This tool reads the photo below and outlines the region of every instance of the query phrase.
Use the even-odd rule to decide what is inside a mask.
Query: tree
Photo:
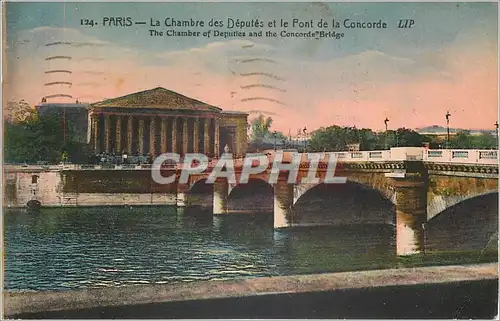
[[[470,131],[465,130],[461,130],[463,131],[460,131],[450,139],[450,146],[451,148],[462,149],[469,149],[473,148],[473,140],[471,134],[470,136]]]
[[[355,128],[345,127],[340,127],[335,125],[325,128],[323,127],[313,132],[309,144],[310,148],[315,151],[340,151],[347,150],[347,145],[350,144],[359,142],[360,136],[359,137],[358,132]]]
[[[326,128],[323,127],[313,132],[309,144],[310,148],[315,151],[343,151],[347,150],[349,144],[359,144],[361,150],[367,150],[380,149],[382,145],[379,142],[380,138],[372,130],[364,128],[359,130],[355,127],[349,127],[331,126]]]
[[[415,131],[404,128],[400,128],[395,131],[390,130],[378,134],[369,129],[358,129],[355,127],[349,127],[331,126],[326,128],[321,128],[313,133],[312,137],[309,143],[310,147],[316,151],[344,151],[348,149],[348,144],[359,144],[361,150],[377,150],[394,147],[422,147],[423,137]]]
[[[442,141],[435,136],[431,135],[421,135],[422,137],[422,144],[426,143],[428,144],[430,149],[439,149],[442,143]]]
[[[265,138],[269,136],[272,122],[272,118],[270,117],[265,118],[264,115],[260,114],[259,116],[251,121],[251,140],[255,142],[262,142]]]
[[[370,129],[365,128],[363,129],[358,130],[358,134],[360,146],[360,150],[375,150],[382,149],[382,145],[379,144],[379,138],[377,134],[375,133]]]
[[[404,128],[400,128],[395,131],[396,144],[395,144],[390,147],[422,147],[423,143],[422,137],[420,134],[413,130]]]
[[[479,149],[493,149],[497,148],[497,138],[493,135],[491,133],[485,132],[479,135],[475,136],[472,137],[473,143],[473,147]]]
[[[11,101],[7,102],[7,105],[5,109],[5,114],[4,118],[6,122],[13,123],[20,123],[34,121],[37,115],[36,110],[31,106],[22,98],[19,102]]]
[[[26,161],[31,163],[39,161],[60,162],[63,154],[65,152],[69,161],[74,162],[87,162],[89,157],[90,152],[87,144],[78,141],[76,131],[72,122],[66,122],[66,143],[62,138],[64,135],[64,129],[63,124],[59,116],[51,114],[41,116],[27,118],[23,121],[15,122],[4,122],[4,157],[6,162],[12,162],[17,163]]]
[[[274,142],[278,146],[284,147],[287,140],[287,138],[282,132],[276,131],[271,131],[271,126],[273,121],[271,117],[265,118],[261,113],[257,118],[253,119],[250,123],[250,143],[252,146],[252,148],[259,149],[274,147]]]

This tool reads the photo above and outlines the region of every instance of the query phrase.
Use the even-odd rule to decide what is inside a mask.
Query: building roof
[[[35,106],[38,108],[87,108],[89,104],[85,103],[42,103]]]
[[[169,90],[161,87],[152,89],[102,101],[90,105],[90,108],[132,108],[130,109],[141,108],[167,109],[174,110],[192,110],[216,112],[220,112],[222,110],[219,108]]]
[[[245,112],[239,111],[229,110],[225,110],[221,112],[222,114],[235,115],[248,116],[249,114]]]

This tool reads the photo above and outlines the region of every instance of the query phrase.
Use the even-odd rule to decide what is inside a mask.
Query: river
[[[489,214],[470,205],[465,212],[480,211],[474,219],[448,219],[434,220],[429,225],[425,254],[408,257],[396,257],[395,229],[393,225],[360,225],[296,228],[273,230],[273,214],[237,214],[213,217],[208,211],[176,209],[175,207],[133,207],[54,208],[31,212],[24,210],[5,210],[4,215],[4,288],[10,291],[39,291],[180,282],[331,272],[443,264],[493,262],[497,261],[497,229],[498,211],[489,210]],[[499,201],[496,195],[490,202]],[[486,217],[482,221],[476,217]]]

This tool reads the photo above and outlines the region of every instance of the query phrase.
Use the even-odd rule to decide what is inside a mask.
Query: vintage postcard
[[[252,318],[271,319],[294,318],[495,318],[498,314],[498,2],[370,2],[10,2],[2,2],[3,230],[3,316],[7,318]]]

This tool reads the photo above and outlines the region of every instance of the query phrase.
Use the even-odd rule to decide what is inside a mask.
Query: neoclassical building
[[[235,157],[240,157],[245,154],[247,146],[247,112],[226,111],[161,87],[99,102],[89,105],[89,129],[88,141],[96,153],[118,153],[125,152],[131,155],[157,155],[167,152],[174,152],[182,155],[194,152],[203,153],[211,157],[222,155],[226,143]]]

